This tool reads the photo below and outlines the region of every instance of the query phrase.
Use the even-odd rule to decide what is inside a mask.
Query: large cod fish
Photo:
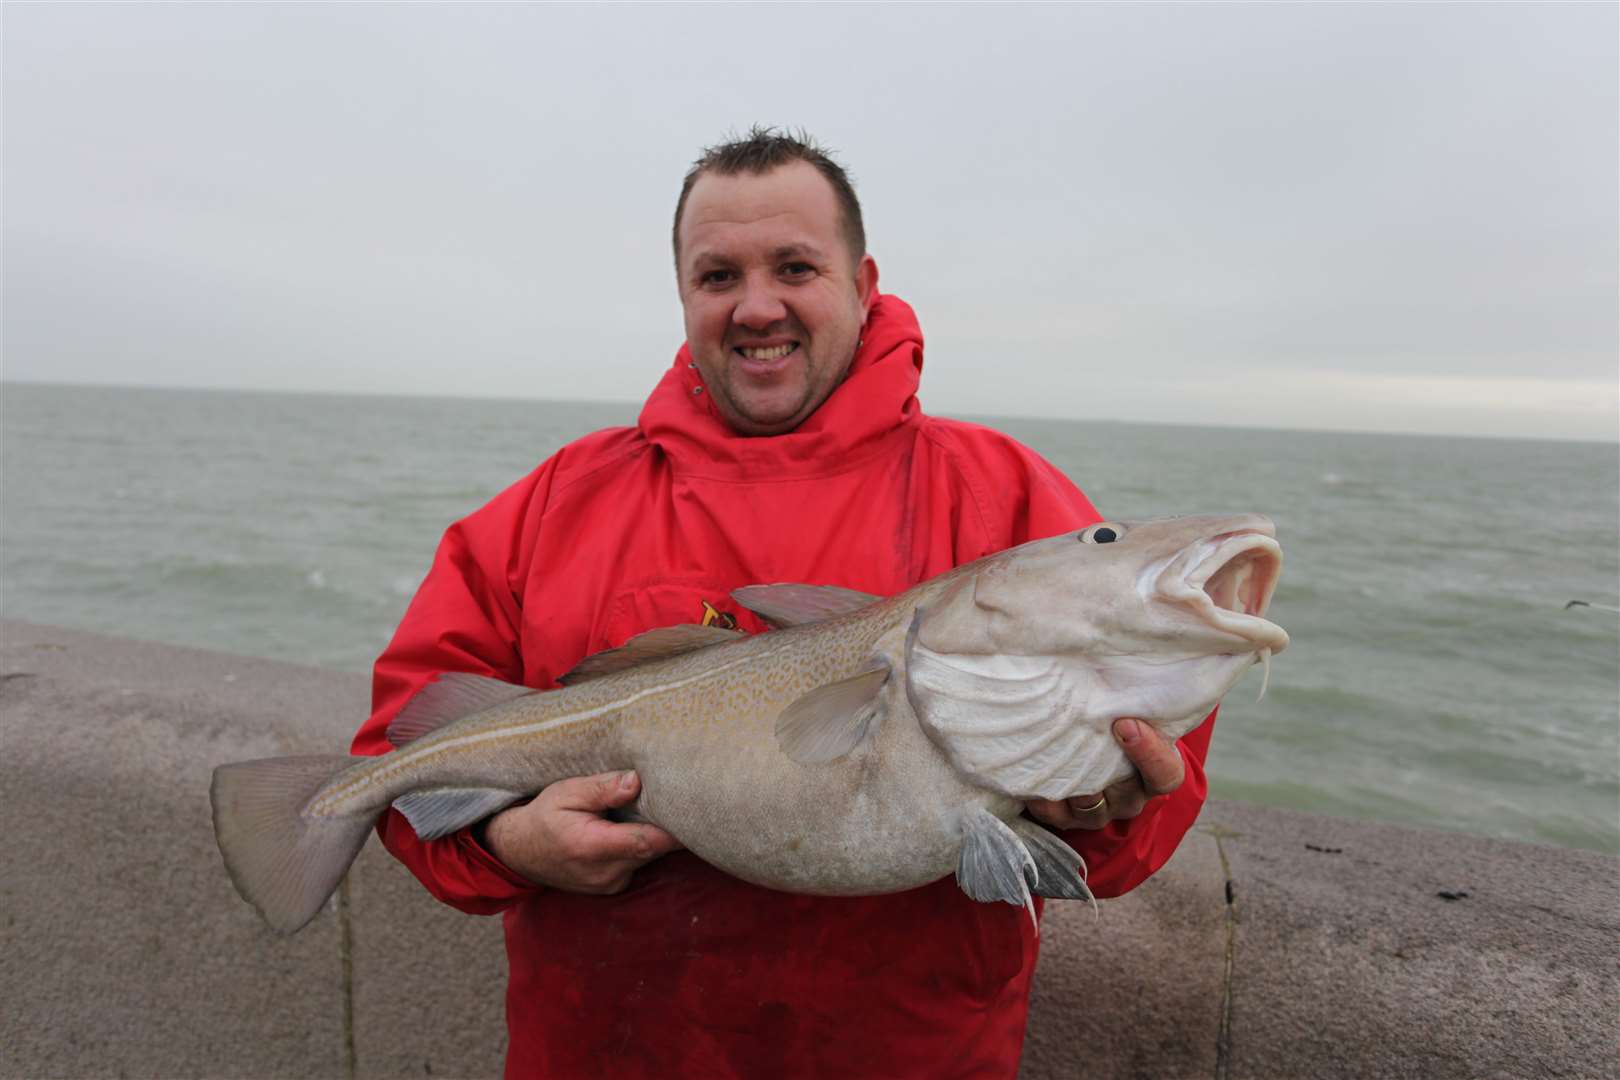
[[[1078,854],[1021,813],[1025,801],[1098,792],[1134,771],[1109,731],[1118,716],[1140,717],[1171,740],[1193,729],[1249,667],[1286,647],[1287,634],[1263,617],[1279,576],[1282,555],[1267,518],[1234,515],[1098,524],[970,562],[888,599],[831,587],[768,585],[737,590],[736,600],[782,629],[750,637],[708,626],[658,629],[581,663],[556,691],[541,692],[474,675],[447,673],[413,699],[388,728],[397,751],[380,757],[320,756],[267,759],[219,766],[211,788],[217,842],[237,889],[275,929],[291,934],[310,920],[334,891],[384,809],[395,805],[423,839],[445,836],[566,777],[634,768],[642,780],[638,816],[666,829],[698,856],[742,880],[785,891],[830,895],[877,894],[919,887],[953,872],[970,898],[1032,907],[1031,895],[1089,899]]]

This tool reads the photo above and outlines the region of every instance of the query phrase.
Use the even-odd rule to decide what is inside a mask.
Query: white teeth
[[[739,350],[746,358],[754,360],[765,361],[779,359],[786,356],[797,347],[792,343],[764,348],[756,348],[744,347]]]

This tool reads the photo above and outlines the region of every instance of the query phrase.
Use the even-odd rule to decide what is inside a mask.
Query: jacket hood
[[[879,295],[870,309],[857,352],[846,377],[818,409],[795,430],[776,436],[745,436],[731,429],[715,406],[685,343],[645,404],[637,423],[643,435],[666,454],[677,472],[728,478],[777,479],[840,472],[885,449],[888,443],[922,418],[916,395],[923,362],[923,336],[912,308],[895,296]]]

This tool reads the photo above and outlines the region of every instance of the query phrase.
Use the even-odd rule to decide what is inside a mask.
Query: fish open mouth
[[[1256,528],[1221,534],[1190,545],[1174,558],[1158,580],[1160,594],[1199,612],[1214,628],[1243,638],[1254,648],[1280,652],[1289,639],[1282,629],[1264,618],[1281,572],[1281,550],[1273,536]]]

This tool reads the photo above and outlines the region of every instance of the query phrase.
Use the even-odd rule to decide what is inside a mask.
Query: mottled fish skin
[[[640,817],[668,830],[698,856],[738,878],[785,891],[829,895],[867,895],[916,888],[962,868],[965,834],[992,818],[1015,823],[1030,792],[1009,789],[1002,757],[1017,757],[1031,703],[1002,721],[996,679],[1020,678],[1023,665],[1053,662],[1064,679],[1085,667],[1099,627],[1169,655],[1181,648],[1193,685],[1145,698],[1143,717],[1173,737],[1197,722],[1261,652],[1280,651],[1287,636],[1261,618],[1280,564],[1269,521],[1249,516],[1113,525],[1132,544],[1099,549],[1084,531],[1022,546],[957,568],[899,595],[815,622],[708,646],[552,691],[525,694],[446,724],[379,758],[292,759],[220,767],[214,783],[215,822],[226,863],[240,891],[280,930],[294,931],[318,910],[382,811],[403,796],[442,789],[472,789],[517,800],[563,778],[633,768],[641,777]],[[803,765],[776,726],[784,710],[847,679],[876,687],[876,671],[886,671],[863,736],[832,761]],[[1047,786],[1092,776],[1124,760],[1108,734],[1107,696],[1088,692],[1086,716],[1042,715],[1037,700],[1029,754],[1065,755],[1037,770]],[[1180,577],[1166,593],[1166,568],[1184,564],[1234,608],[1204,613]],[[954,665],[966,665],[965,686],[989,696],[966,711],[951,697]],[[973,895],[1027,903],[1028,888],[963,882]],[[914,688],[908,678],[909,652],[926,649],[934,682]],[[1211,567],[1211,550],[1249,561],[1242,573]],[[1014,732],[985,749],[974,717],[984,709],[983,730]],[[826,601],[837,610],[860,595],[841,590]],[[1150,706],[1173,700],[1175,715],[1153,716]],[[1148,666],[1162,681],[1176,678],[1170,665]],[[999,834],[982,851],[1018,846]],[[1034,877],[1014,866],[1011,881]]]
[[[889,657],[903,674],[904,629],[918,597],[909,602],[886,601],[851,616],[750,637],[504,705],[451,725],[392,753],[353,765],[318,793],[305,812],[317,816],[376,815],[402,794],[427,787],[496,787],[529,793],[563,778],[634,768],[642,779],[641,817],[670,831],[701,858],[743,879],[789,891],[836,895],[859,895],[901,890],[937,879],[953,869],[961,842],[956,818],[967,807],[983,806],[1010,818],[1021,804],[964,783],[914,723],[897,722],[908,711],[899,677],[881,691],[884,718],[873,738],[835,764],[803,767],[784,755],[774,735],[775,716],[809,691],[861,672],[875,653]]]

